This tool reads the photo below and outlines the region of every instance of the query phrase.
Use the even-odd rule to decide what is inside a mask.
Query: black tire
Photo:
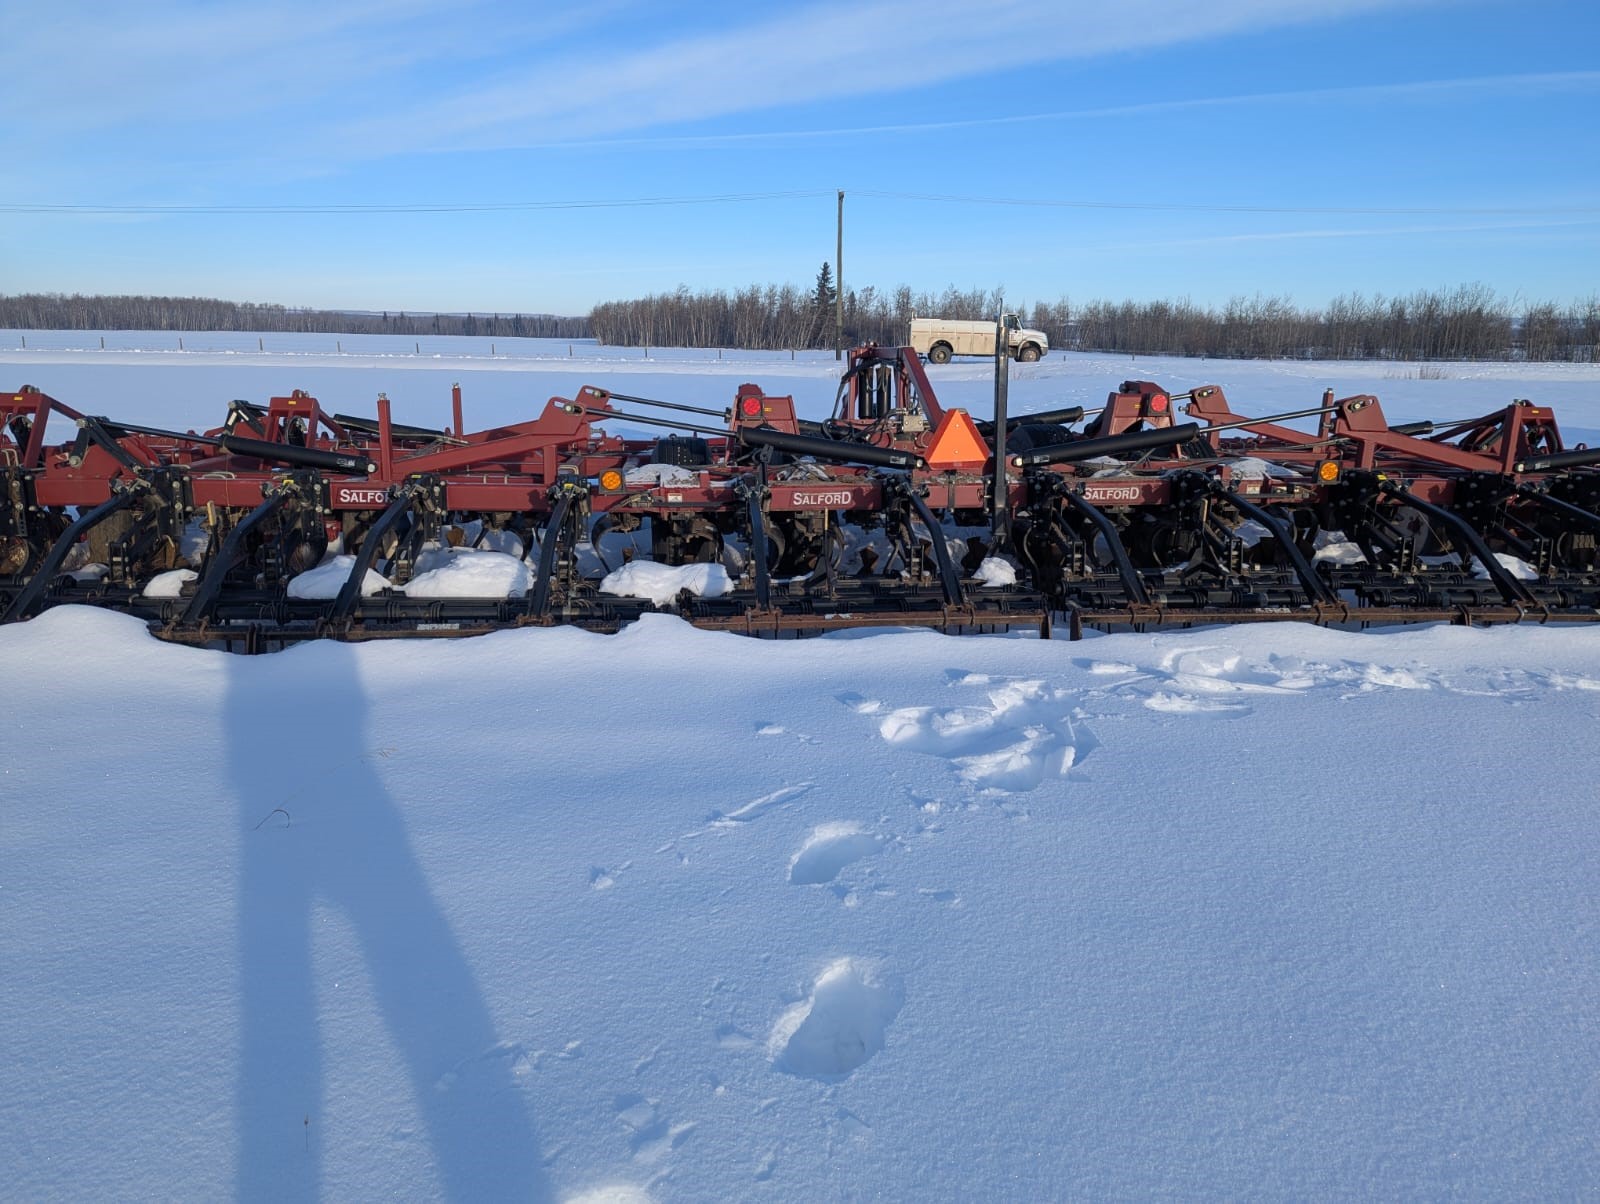
[[[931,363],[942,365],[948,363],[952,357],[952,350],[950,345],[941,342],[933,345],[928,352],[928,358]]]
[[[1019,349],[1017,356],[1019,362],[1031,363],[1038,361],[1041,357],[1041,350],[1036,344],[1028,343]]]

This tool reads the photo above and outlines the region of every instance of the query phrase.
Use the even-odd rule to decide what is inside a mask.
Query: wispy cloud
[[[1218,108],[1239,108],[1298,104],[1311,105],[1451,102],[1505,95],[1576,93],[1600,90],[1600,70],[1477,76],[1465,78],[1199,97],[1140,103],[920,122],[688,135],[666,135],[581,139],[559,138],[537,143],[518,143],[521,149],[755,146],[856,137],[938,133],[984,128],[1159,115]]]
[[[68,134],[113,130],[154,138],[168,132],[271,114],[290,123],[292,134],[302,137],[332,111],[346,113],[397,106],[426,91],[430,71],[447,77],[505,54],[509,45],[526,54],[606,16],[617,0],[599,0],[536,18],[492,0],[461,0],[444,7],[432,0],[249,0],[112,0],[106,3],[64,0],[48,6],[0,6],[0,42],[6,46],[6,87],[0,94],[0,114],[26,117],[26,127]]]
[[[872,0],[804,4],[780,13],[752,5],[744,22],[694,13],[703,31],[684,33],[690,14],[623,0],[537,10],[500,0],[466,0],[446,8],[428,0],[326,0],[89,2],[66,0],[43,8],[8,6],[0,16],[0,38],[8,47],[7,85],[0,104],[17,121],[10,136],[30,145],[120,131],[133,145],[239,138],[266,155],[292,148],[303,158],[369,157],[425,149],[489,149],[619,136],[678,123],[931,85],[1040,62],[1078,60],[1451,0],[1119,0],[1077,4],[1070,15],[1046,14],[1023,0]]]
[[[1431,2],[1439,0],[1221,0],[1201,5],[1188,0],[1134,0],[1076,6],[1069,18],[1041,20],[1039,6],[1021,0],[870,0],[866,3],[809,5],[741,28],[676,39],[598,60],[588,56],[528,64],[489,85],[345,127],[348,145],[406,149],[491,149],[613,134],[675,123],[918,87],[1042,62],[1085,59]]]
[[[116,127],[139,123],[178,124],[220,116],[234,117],[314,99],[384,71],[409,70],[430,43],[409,47],[402,33],[425,7],[422,2],[323,4],[294,0],[271,4],[199,4],[157,0],[144,4],[82,4],[69,2],[30,10],[14,5],[0,30],[8,46],[8,105],[26,101],[32,121],[65,130]]]

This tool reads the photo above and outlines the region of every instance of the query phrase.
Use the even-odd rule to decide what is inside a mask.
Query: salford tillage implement
[[[1100,408],[1007,416],[1002,374],[991,420],[941,406],[914,350],[867,346],[851,351],[830,419],[802,421],[791,398],[742,384],[729,403],[695,406],[584,388],[525,421],[469,432],[456,388],[448,428],[397,425],[381,396],[372,417],[337,415],[298,391],[260,406],[234,401],[214,430],[181,433],[83,412],[27,386],[0,396],[0,616],[15,622],[68,602],[113,608],[142,618],[162,638],[259,650],[306,638],[373,639],[567,623],[609,631],[649,610],[672,609],[697,626],[773,636],[866,625],[917,625],[959,632],[1025,625],[1044,631],[1291,619],[1323,624],[1569,622],[1600,619],[1600,449],[1566,447],[1552,411],[1518,400],[1491,414],[1445,422],[1390,425],[1376,396],[1324,397],[1283,415],[1241,416],[1217,386],[1173,395],[1151,381],[1125,381]]]

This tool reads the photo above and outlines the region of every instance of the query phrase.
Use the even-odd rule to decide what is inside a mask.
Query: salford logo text
[[[849,507],[853,501],[853,495],[849,490],[843,491],[803,492],[797,491],[793,496],[793,504],[798,507]]]
[[[1140,500],[1141,494],[1139,486],[1103,486],[1084,489],[1083,497],[1090,502],[1134,502]]]
[[[373,507],[387,505],[388,495],[386,489],[366,487],[344,486],[335,486],[333,493],[333,502],[335,506],[354,507]]]

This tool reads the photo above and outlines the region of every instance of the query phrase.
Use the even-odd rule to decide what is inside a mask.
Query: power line
[[[592,209],[737,203],[831,196],[832,189],[671,197],[653,197],[599,200],[553,200],[549,201],[405,203],[220,205],[214,204],[70,204],[0,203],[0,212],[64,215],[266,215],[275,214],[348,215],[428,213],[511,212],[577,209]]]
[[[1063,200],[965,196],[860,189],[851,191],[853,195],[891,199],[963,204],[1082,209],[1317,215],[1344,215],[1563,216],[1600,214],[1600,206],[1427,207],[1331,206],[1283,206],[1165,202]]]
[[[311,203],[303,204],[84,204],[0,203],[0,213],[70,216],[253,215],[336,215],[492,213],[732,204],[819,198],[834,194],[833,188],[750,193],[581,200],[482,202]],[[1600,206],[1299,206],[1150,201],[994,197],[859,189],[853,195],[880,199],[952,204],[1091,210],[1305,215],[1386,216],[1600,216]]]

